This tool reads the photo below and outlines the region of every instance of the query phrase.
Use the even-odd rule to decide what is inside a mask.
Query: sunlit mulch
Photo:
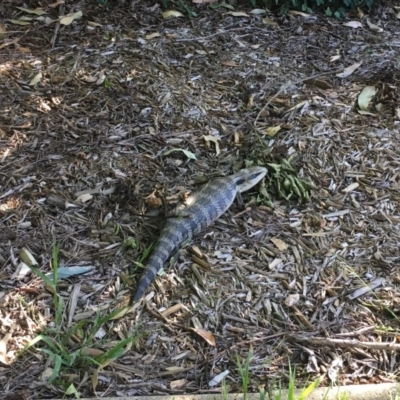
[[[172,206],[182,194],[213,175],[228,174],[250,163],[276,163],[291,156],[299,176],[313,184],[310,202],[298,203],[295,196],[288,202],[272,195],[273,207],[257,201],[259,187],[244,195],[244,204],[237,203],[220,219],[181,250],[179,260],[154,283],[145,300],[125,316],[106,325],[98,337],[99,348],[105,350],[137,329],[138,339],[129,351],[99,372],[97,395],[171,394],[221,392],[221,385],[209,386],[211,379],[225,371],[230,392],[241,390],[236,358],[243,360],[252,352],[250,391],[287,378],[289,361],[295,367],[300,380],[327,372],[325,383],[368,383],[394,381],[397,375],[399,274],[400,137],[398,96],[400,41],[394,8],[383,8],[369,19],[384,30],[378,33],[357,17],[347,19],[363,23],[360,29],[344,26],[343,21],[297,15],[284,16],[250,14],[251,9],[237,8],[252,16],[244,17],[200,6],[198,18],[163,19],[161,7],[147,3],[120,3],[109,9],[84,1],[45,9],[51,18],[82,10],[84,16],[65,26],[37,21],[22,27],[6,21],[23,16],[19,1],[3,1],[0,6],[8,33],[2,38],[0,52],[0,239],[0,322],[2,341],[0,376],[1,396],[25,390],[34,398],[63,396],[60,386],[46,384],[53,366],[45,354],[32,350],[17,358],[17,352],[46,325],[53,326],[52,295],[33,273],[20,269],[19,251],[25,247],[35,256],[42,272],[50,272],[53,239],[60,246],[60,266],[93,266],[87,275],[59,281],[59,294],[75,306],[66,308],[61,331],[85,318],[94,319],[96,312],[108,313],[125,304],[141,271],[135,264],[149,245],[156,240],[163,218],[141,218],[141,214],[152,212],[152,194]],[[72,381],[83,395],[93,395],[90,378],[95,368],[76,368],[61,378]],[[357,99],[364,86],[379,89],[367,114],[358,113]],[[336,75],[356,63],[362,63],[344,79]],[[190,249],[194,244],[204,263],[194,263]],[[71,337],[71,348],[80,348],[82,337]],[[194,161],[181,152],[170,149],[183,149],[197,156]],[[25,6],[34,9],[38,5],[31,0]],[[280,126],[275,136],[267,129]]]

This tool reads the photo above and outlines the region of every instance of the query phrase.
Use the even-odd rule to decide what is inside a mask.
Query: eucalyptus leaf
[[[168,155],[172,153],[177,151],[181,152],[185,154],[187,158],[195,160],[197,159],[194,153],[191,152],[187,150],[179,148],[174,148],[169,150],[168,149],[165,153],[164,151],[164,155]]]

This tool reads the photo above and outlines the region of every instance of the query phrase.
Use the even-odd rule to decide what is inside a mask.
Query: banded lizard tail
[[[237,194],[245,191],[256,185],[267,174],[267,169],[263,167],[253,167],[248,169],[243,169],[232,175],[211,180],[200,190],[189,197],[184,204],[177,206],[172,213],[177,216],[168,218],[165,226],[161,232],[158,242],[153,250],[135,291],[130,300],[130,305],[141,298],[159,271],[160,271],[174,249],[177,249],[180,244],[189,239],[222,215],[232,204]]]

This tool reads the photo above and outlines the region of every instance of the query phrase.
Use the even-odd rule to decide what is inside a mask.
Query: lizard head
[[[235,174],[233,176],[235,180],[237,187],[237,191],[241,193],[248,190],[262,180],[267,173],[267,169],[263,167],[255,166],[257,167],[252,167],[247,169],[243,169],[239,171]]]

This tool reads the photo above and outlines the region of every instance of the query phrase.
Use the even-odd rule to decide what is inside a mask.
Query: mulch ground
[[[84,396],[113,395],[221,393],[222,376],[231,393],[242,389],[237,362],[243,363],[250,353],[250,392],[268,388],[287,379],[290,364],[300,382],[325,374],[324,383],[344,385],[395,381],[398,373],[400,277],[399,260],[400,226],[400,109],[399,105],[400,59],[399,9],[382,5],[369,16],[358,13],[340,21],[319,15],[258,13],[246,6],[216,9],[194,4],[198,16],[164,18],[162,6],[147,2],[114,2],[108,9],[94,1],[71,1],[51,7],[51,1],[40,2],[46,14],[27,13],[40,5],[34,1],[3,0],[0,5],[0,200],[0,388],[1,398],[60,398],[69,382]],[[214,176],[227,174],[250,165],[266,165],[272,178],[283,160],[291,160],[297,178],[310,183],[310,199],[301,202],[295,189],[287,201],[268,187],[270,180],[246,193],[223,216],[181,249],[178,259],[153,283],[145,298],[124,315],[105,323],[87,340],[97,319],[125,305],[142,271],[138,262],[157,239],[164,214],[185,193]],[[54,341],[76,328],[63,346],[71,354],[96,356],[133,334],[137,338],[109,364],[73,363],[58,370],[44,341],[19,354],[40,332]],[[55,320],[54,295],[40,277],[22,263],[33,256],[39,270],[48,274],[54,265],[51,255],[55,242],[59,248],[59,267],[88,267],[86,274],[58,279],[57,294],[64,302],[61,320]],[[48,381],[56,369],[57,381]]]

